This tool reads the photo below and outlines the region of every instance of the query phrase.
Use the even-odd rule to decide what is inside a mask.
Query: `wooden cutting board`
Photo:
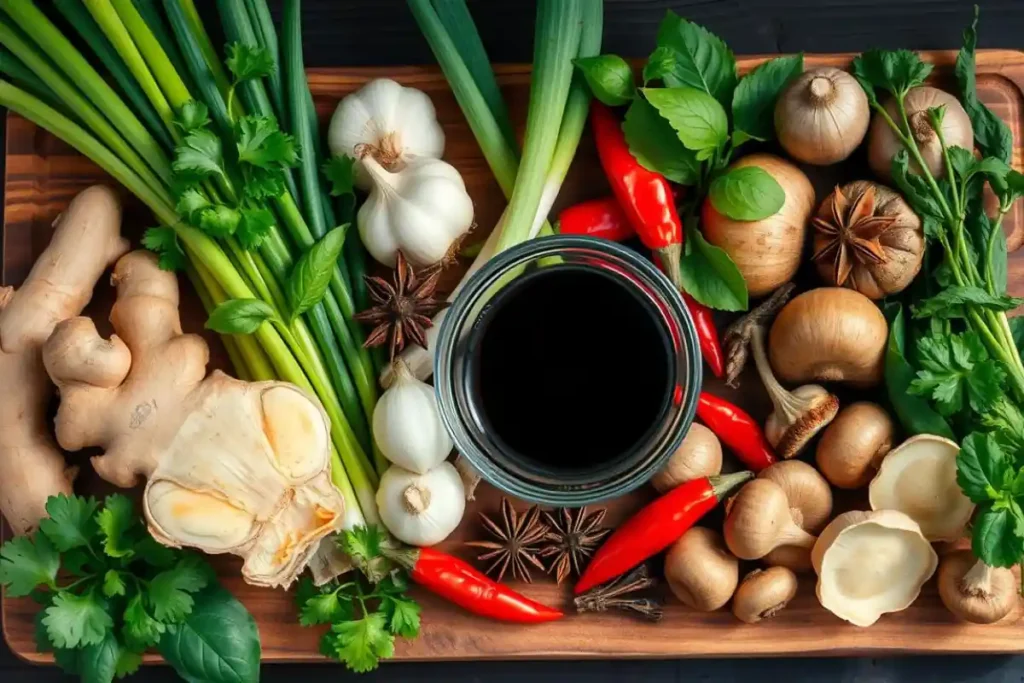
[[[967,625],[954,620],[941,604],[931,581],[913,607],[864,629],[848,625],[821,608],[814,597],[814,575],[804,575],[797,599],[778,616],[757,626],[742,625],[727,611],[705,614],[688,610],[667,594],[664,621],[650,625],[619,613],[575,615],[562,621],[528,628],[479,619],[419,590],[416,595],[423,605],[423,629],[417,641],[397,643],[395,659],[418,660],[729,656],[833,655],[926,652],[1024,652],[1024,623],[1018,624],[1021,608],[999,624],[988,626]],[[51,222],[76,192],[93,183],[108,180],[93,164],[47,133],[16,116],[8,116],[1,284],[19,284],[49,239]],[[483,240],[506,204],[440,72],[431,66],[393,69],[327,69],[310,72],[310,83],[322,118],[326,119],[339,99],[371,79],[386,76],[426,91],[433,99],[447,137],[446,158],[461,171],[476,205],[476,228],[471,241]],[[231,558],[213,558],[224,582],[259,620],[265,661],[317,661],[319,630],[299,627],[291,594],[247,586],[238,579],[238,562]],[[1009,124],[1018,144],[1024,137],[1024,52],[988,51],[978,54],[980,97]],[[28,599],[2,599],[4,636],[14,652],[30,661],[51,659],[35,652],[32,620],[37,606]],[[590,139],[585,136],[572,172],[559,199],[559,206],[608,193]],[[477,513],[496,511],[500,495],[483,484],[458,531],[442,547],[470,559],[461,541],[481,536]],[[497,71],[514,119],[521,125],[525,117],[530,73],[529,66],[502,66]],[[841,169],[807,169],[815,183],[820,201],[835,183],[868,176],[861,151]],[[737,392],[708,380],[705,387],[740,403],[758,417],[766,416],[767,400],[758,382],[751,376]],[[514,585],[528,595],[547,604],[571,606],[569,586],[557,587],[547,576],[536,576],[533,585]],[[608,503],[608,522],[614,526],[653,495],[646,489]],[[198,300],[183,281],[182,313],[186,331],[201,332],[204,317]],[[135,240],[152,219],[131,199],[126,210],[125,232]],[[924,57],[935,64],[938,84],[949,83],[955,52],[925,52]],[[1010,291],[1017,296],[1024,294],[1024,252],[1010,256]],[[88,311],[104,324],[112,299],[111,288],[102,282]],[[1024,224],[1024,211],[1019,204],[1004,224],[1012,242],[1018,243]],[[848,66],[852,55],[809,55],[807,65]],[[77,486],[81,492],[106,491],[86,466]],[[207,336],[214,349],[212,365],[227,369],[226,358],[217,339]],[[767,57],[740,58],[740,68],[747,72]],[[1014,150],[1014,167],[1024,166],[1020,144]],[[863,500],[839,498],[842,505],[863,505]],[[721,524],[713,514],[710,524]]]

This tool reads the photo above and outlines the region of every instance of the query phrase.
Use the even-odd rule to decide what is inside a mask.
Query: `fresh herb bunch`
[[[719,310],[738,311],[748,309],[747,287],[741,273],[726,252],[705,240],[698,227],[701,203],[708,197],[716,210],[733,220],[756,221],[776,214],[785,202],[785,191],[773,177],[758,167],[727,169],[735,151],[749,141],[768,141],[775,137],[773,115],[776,99],[786,85],[804,70],[802,54],[781,57],[768,61],[740,79],[734,54],[718,36],[670,11],[660,25],[656,48],[642,69],[643,87],[637,88],[630,65],[620,57],[608,54],[575,62],[584,73],[596,98],[611,106],[629,105],[622,127],[631,151],[641,165],[689,188],[683,201],[684,253],[681,265],[681,280],[686,291],[702,304]],[[659,81],[664,87],[650,87]]]
[[[330,628],[321,638],[320,649],[323,655],[345,663],[350,670],[360,673],[375,669],[381,660],[393,656],[395,636],[414,639],[420,631],[420,606],[406,594],[409,584],[407,572],[392,565],[382,554],[383,545],[390,542],[385,532],[375,526],[359,526],[342,532],[339,538],[340,547],[355,563],[359,570],[346,582],[333,581],[317,588],[307,576],[300,583],[296,596],[301,625],[306,626],[329,624]]]
[[[976,556],[992,567],[1010,567],[1024,559],[1024,390],[1024,370],[1018,344],[1023,328],[1020,320],[1009,320],[1005,313],[1024,301],[1007,295],[1007,244],[1001,227],[1004,216],[1024,193],[1024,176],[1009,167],[1013,139],[1007,126],[978,99],[975,78],[977,7],[974,20],[966,31],[955,69],[961,101],[972,122],[979,158],[970,150],[947,145],[940,125],[946,112],[943,106],[925,112],[943,147],[944,174],[938,178],[928,170],[911,130],[905,102],[909,90],[924,83],[933,68],[913,52],[874,50],[857,57],[853,69],[877,115],[890,127],[903,147],[891,162],[893,179],[922,220],[929,247],[923,271],[903,299],[885,303],[891,329],[885,367],[888,393],[906,432],[938,434],[961,441],[957,480],[964,493],[978,505],[971,545]],[[983,193],[988,184],[999,200],[994,217],[985,212]],[[878,98],[883,92],[893,99],[897,116],[890,116]],[[910,172],[911,160],[921,169],[920,174]]]
[[[135,673],[142,661],[142,652],[154,646],[184,679],[234,683],[259,680],[260,642],[255,621],[245,608],[217,583],[212,568],[199,556],[160,545],[150,536],[125,495],[111,495],[101,504],[92,498],[59,495],[47,500],[47,517],[32,536],[17,536],[0,547],[0,582],[12,597],[30,595],[43,606],[36,618],[36,639],[39,652],[53,652],[56,661],[68,674],[76,674],[89,683],[103,683]]]

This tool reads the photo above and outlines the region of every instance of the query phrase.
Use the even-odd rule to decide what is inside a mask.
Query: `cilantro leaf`
[[[228,176],[225,167],[221,140],[214,132],[204,129],[197,129],[188,134],[175,150],[176,154],[172,166],[173,170],[177,173],[187,182],[196,182],[211,176],[217,175],[227,180]]]
[[[420,627],[420,616],[421,608],[413,599],[402,596],[389,595],[381,599],[381,606],[387,621],[387,628],[392,634],[406,638],[414,638],[418,635]]]
[[[113,622],[104,605],[91,591],[79,596],[63,590],[54,596],[53,604],[46,609],[43,620],[48,636],[56,648],[75,648],[87,645],[99,644],[113,626]]]
[[[219,238],[227,237],[234,234],[241,219],[239,211],[233,208],[223,205],[213,205],[198,211],[198,227],[211,236]]]
[[[169,227],[154,227],[146,230],[142,239],[143,246],[149,250],[155,252],[159,255],[159,267],[166,271],[179,271],[184,269],[187,263],[187,258],[179,242],[175,231]]]
[[[382,548],[386,541],[386,534],[377,525],[358,525],[351,529],[342,531],[339,538],[341,549],[357,563],[364,563],[381,555]]]
[[[917,395],[930,395],[941,414],[949,416],[959,412],[967,403],[975,412],[982,412],[989,408],[1000,394],[1005,373],[997,363],[989,358],[984,346],[975,332],[947,336],[933,335],[921,338],[917,345],[918,359],[923,369],[919,371],[909,387],[910,392]]]
[[[642,97],[636,97],[626,112],[622,128],[631,153],[640,165],[647,169],[661,174],[671,181],[684,185],[694,185],[699,181],[701,166],[694,152],[684,147],[673,129],[651,104]]]
[[[751,138],[763,141],[772,139],[775,135],[774,120],[774,108],[779,95],[789,82],[803,72],[803,54],[775,58],[764,63],[742,78],[737,85],[732,102],[734,127]]]
[[[356,673],[364,673],[377,668],[380,659],[392,657],[394,650],[394,636],[386,630],[385,614],[377,612],[367,615],[361,620],[341,622],[333,625],[331,629],[332,650],[336,657],[347,665],[350,670]]]
[[[105,572],[102,588],[105,597],[125,596],[127,587],[118,571],[112,569]]]
[[[135,548],[137,556],[152,567],[162,569],[170,567],[177,561],[178,553],[173,549],[159,543],[147,533],[136,544]]]
[[[992,434],[972,433],[963,440],[960,451],[957,456],[957,481],[963,493],[975,503],[984,503],[999,499],[1001,492],[1012,484],[1014,473],[1009,460]]]
[[[8,595],[12,597],[21,597],[29,595],[36,587],[42,585],[53,587],[60,567],[60,556],[46,536],[38,531],[31,536],[17,536],[6,542],[0,548],[0,584],[7,587]]]
[[[296,166],[299,159],[297,146],[293,137],[281,131],[276,120],[271,117],[248,115],[240,118],[236,126],[236,139],[239,161],[265,169]]]
[[[128,602],[123,615],[122,635],[129,646],[136,649],[144,649],[156,644],[165,630],[165,625],[152,617],[147,611],[141,593],[136,593]]]
[[[960,88],[961,100],[968,115],[971,120],[976,144],[984,155],[994,157],[1008,164],[1012,158],[1013,142],[1012,135],[1007,125],[980,101],[977,94],[975,62],[975,54],[977,43],[978,8],[975,4],[973,20],[963,34],[963,46],[958,54],[955,67],[955,75]]]
[[[354,616],[354,608],[351,598],[339,594],[338,590],[332,590],[313,596],[304,602],[300,609],[300,625],[308,626],[351,620]]]
[[[853,73],[867,91],[872,92],[876,89],[883,89],[895,95],[903,95],[912,88],[922,84],[932,71],[932,65],[923,62],[917,53],[907,50],[889,50],[873,49],[865,52],[854,60]]]
[[[270,76],[275,70],[275,61],[273,56],[267,49],[238,42],[228,44],[226,50],[227,56],[225,63],[237,83],[247,80]]]
[[[968,307],[973,307],[1000,312],[1010,311],[1024,303],[1024,299],[1017,298],[1006,295],[992,295],[982,288],[974,286],[949,286],[934,296],[923,300],[913,308],[913,318],[918,319],[938,317],[942,319],[965,318],[968,314]]]
[[[269,210],[261,207],[243,207],[240,211],[240,217],[235,234],[244,250],[256,250],[264,241],[276,223],[274,216]]]
[[[281,168],[267,169],[245,163],[241,169],[244,182],[242,190],[243,198],[257,202],[278,197],[286,191],[283,172]]]
[[[69,496],[61,494],[49,497],[45,507],[48,517],[40,521],[39,528],[49,539],[57,550],[64,552],[79,547],[86,547],[96,535],[98,530],[94,516],[98,507],[97,501],[93,498],[86,498],[74,495]]]
[[[733,53],[722,39],[698,25],[688,21],[670,10],[659,26],[657,37],[657,47],[671,50],[672,56],[671,68],[660,75],[668,87],[687,86],[699,89],[711,95],[723,106],[730,105],[737,82],[736,64]]]
[[[1024,539],[1017,533],[1018,521],[1021,515],[1020,507],[1014,500],[1010,500],[1008,505],[999,507],[988,505],[980,507],[973,524],[972,549],[975,555],[987,564],[994,567],[1011,567],[1016,564],[1024,553]]]
[[[989,410],[979,416],[982,425],[992,430],[992,436],[1007,454],[1024,454],[1024,415],[1018,407],[1004,395],[992,404]]]
[[[187,555],[173,567],[158,574],[152,579],[148,587],[147,597],[155,618],[164,623],[179,623],[192,611],[194,602],[191,593],[196,593],[209,583],[209,575],[198,559]]]
[[[175,125],[185,134],[191,133],[195,130],[206,128],[210,123],[209,112],[206,104],[199,100],[191,99],[184,103],[175,116],[174,121]]]
[[[137,521],[131,501],[125,496],[120,494],[112,494],[105,499],[103,508],[97,515],[97,522],[101,535],[104,540],[104,552],[108,557],[119,558],[131,557],[134,553],[132,546],[134,538],[130,533],[136,525]]]
[[[354,190],[355,167],[356,161],[351,156],[343,155],[334,155],[324,163],[322,170],[324,175],[331,183],[330,196],[344,196],[353,194]]]
[[[183,191],[179,197],[175,208],[177,213],[187,220],[193,223],[197,223],[199,219],[197,215],[198,212],[212,205],[204,194],[195,188],[188,188]]]

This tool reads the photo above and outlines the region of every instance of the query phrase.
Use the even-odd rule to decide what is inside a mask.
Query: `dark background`
[[[958,48],[963,27],[969,21],[972,2],[961,0],[605,0],[604,51],[642,58],[651,51],[658,22],[668,7],[722,36],[737,54],[860,51],[870,47],[929,49]],[[735,680],[860,682],[913,681],[922,683],[962,681],[997,683],[1024,681],[1024,657],[970,657],[657,661],[388,664],[359,680],[446,683],[477,682],[498,683],[527,680],[533,683],[572,681],[731,681]],[[305,57],[307,66],[420,64],[434,61],[402,0],[304,0]],[[529,0],[468,0],[493,62],[530,62],[534,3]],[[1024,49],[1024,0],[981,1],[980,47]],[[262,678],[269,682],[356,680],[339,665],[266,666]],[[18,660],[0,643],[0,683],[46,683],[67,678],[57,669],[30,666]],[[150,667],[137,674],[134,680],[170,681],[176,678],[168,668]],[[212,4],[213,0],[199,0],[198,5]]]

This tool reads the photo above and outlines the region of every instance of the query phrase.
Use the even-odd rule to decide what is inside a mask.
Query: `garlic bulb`
[[[437,400],[433,388],[415,378],[403,361],[397,360],[394,364],[393,381],[377,402],[372,418],[373,437],[385,457],[391,462],[415,473],[424,474],[443,462],[452,449],[453,444],[440,418]]]
[[[465,493],[462,481],[455,467],[446,461],[425,474],[417,474],[396,466],[390,467],[381,478],[376,499],[382,521],[391,533],[399,540],[407,544],[417,546],[429,546],[439,543],[455,530],[462,518],[465,510]]]
[[[398,249],[416,266],[426,266],[436,263],[445,257],[456,240],[470,229],[473,219],[473,206],[462,179],[455,168],[440,159],[418,158],[410,161],[403,170],[395,172],[388,171],[371,156],[363,158],[363,166],[372,178],[373,188],[357,214],[357,224],[362,242],[374,259],[387,266],[394,267]]]
[[[405,167],[411,160],[419,157],[441,158],[445,144],[444,133],[437,120],[434,106],[426,94],[416,89],[402,86],[391,79],[376,79],[341,100],[332,117],[328,130],[328,145],[332,154],[349,156],[358,159],[370,156],[386,169],[395,171]],[[355,183],[360,189],[369,190],[372,186],[370,176],[360,163],[356,169]]]

